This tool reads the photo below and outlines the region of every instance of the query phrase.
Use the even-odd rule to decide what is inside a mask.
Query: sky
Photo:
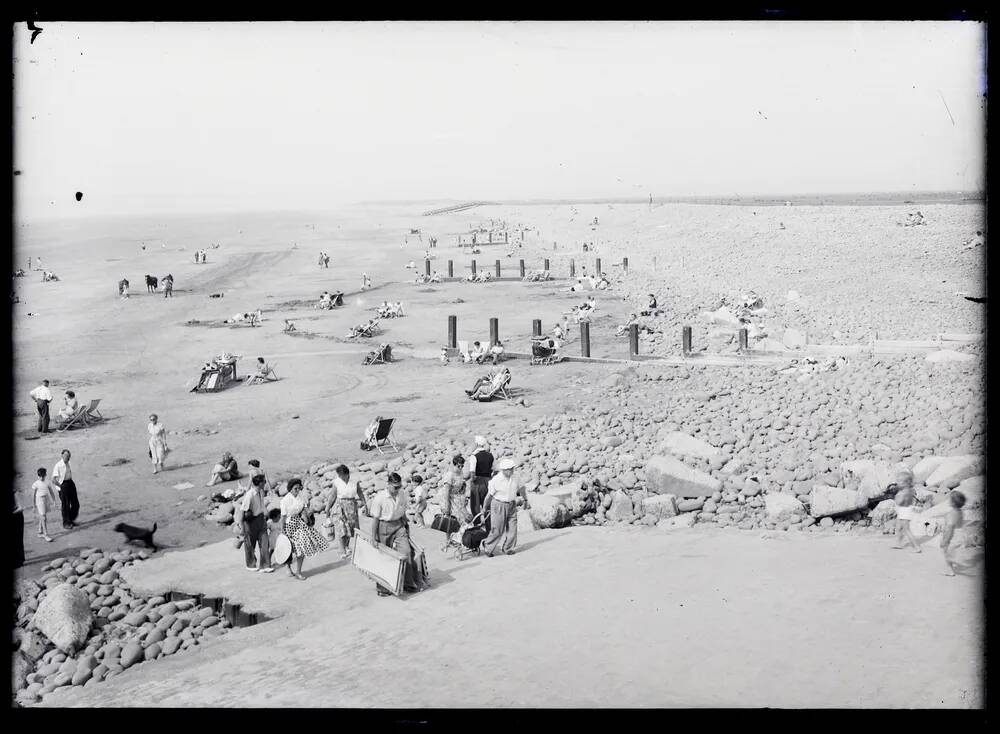
[[[397,200],[500,200],[982,190],[985,173],[985,25],[968,22],[690,22],[42,23],[34,44],[24,23],[14,25],[14,154],[15,216],[19,219],[225,211],[325,210],[354,202]]]

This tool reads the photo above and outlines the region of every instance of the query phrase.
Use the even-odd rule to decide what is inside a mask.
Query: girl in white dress
[[[164,458],[169,450],[166,441],[166,431],[164,425],[158,423],[158,416],[151,413],[147,429],[149,434],[149,453],[153,466],[153,472],[154,474],[163,469]]]

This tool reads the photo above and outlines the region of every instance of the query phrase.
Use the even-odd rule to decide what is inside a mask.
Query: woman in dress
[[[306,522],[306,504],[299,498],[302,488],[302,481],[298,478],[292,478],[288,483],[288,492],[281,501],[281,512],[283,527],[283,532],[292,545],[292,555],[289,565],[290,574],[300,580],[306,580],[301,571],[305,557],[314,555],[329,548],[328,543],[322,535]]]
[[[464,473],[465,458],[461,455],[454,455],[451,469],[443,478],[436,501],[442,509],[442,514],[454,516],[463,526],[471,520],[471,513],[469,509],[469,494]],[[451,533],[447,533],[446,538],[446,544],[451,543]]]
[[[74,415],[78,409],[78,402],[75,396],[75,392],[71,390],[66,390],[64,398],[64,405],[59,412],[59,417],[62,421],[66,421]]]
[[[149,435],[149,453],[153,466],[153,472],[154,474],[163,469],[163,465],[164,459],[169,450],[166,441],[166,431],[164,425],[159,423],[157,414],[151,414],[149,418],[150,422],[147,428]]]
[[[359,502],[364,503],[364,498],[355,480],[351,480],[348,468],[341,463],[334,469],[337,475],[333,481],[333,492],[325,510],[332,523],[335,537],[339,538],[342,548],[342,560],[350,556],[349,544],[351,538],[359,527],[358,508]]]

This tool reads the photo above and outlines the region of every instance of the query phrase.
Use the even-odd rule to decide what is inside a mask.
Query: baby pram
[[[461,546],[456,545],[455,558],[460,561],[472,555],[480,555],[480,545],[486,538],[490,531],[490,516],[479,513],[461,527],[457,534],[461,539]]]
[[[532,339],[532,356],[530,364],[535,365],[550,365],[564,360],[565,357],[557,354],[557,348],[549,346],[550,339],[546,337],[537,337]]]

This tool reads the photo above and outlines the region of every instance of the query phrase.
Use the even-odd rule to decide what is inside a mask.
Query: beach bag
[[[477,525],[468,528],[462,535],[462,545],[467,548],[473,550],[478,550],[479,546],[486,538],[488,534],[487,530],[481,525]]]
[[[434,518],[431,525],[432,529],[449,534],[457,532],[461,529],[461,524],[458,519],[451,515],[437,514]]]

